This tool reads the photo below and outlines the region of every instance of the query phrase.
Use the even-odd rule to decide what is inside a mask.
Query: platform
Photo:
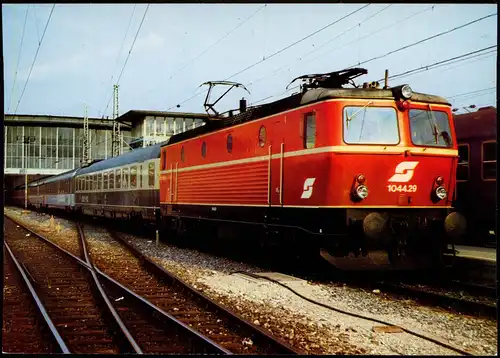
[[[477,247],[471,246],[455,245],[455,249],[457,250],[456,256],[463,258],[477,260],[486,261],[491,264],[496,264],[496,249],[492,248]],[[450,250],[452,248],[450,244],[449,246]]]

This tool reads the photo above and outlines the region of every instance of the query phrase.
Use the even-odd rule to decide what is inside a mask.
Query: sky
[[[295,77],[306,74],[338,71],[351,66],[367,68],[368,74],[357,79],[357,83],[383,79],[385,68],[395,75],[490,47],[494,47],[443,65],[406,76],[388,80],[390,86],[409,84],[415,91],[444,96],[462,113],[467,106],[496,106],[497,8],[495,4],[194,4],[142,4],[136,4],[21,4],[2,5],[4,69],[4,99],[5,113],[83,116],[86,105],[90,117],[112,116],[113,85],[119,80],[119,114],[135,110],[203,112],[206,86],[198,87],[205,81],[228,80],[243,83],[250,93],[240,88],[233,89],[216,107],[219,112],[238,107],[238,100],[243,97],[251,104],[261,104],[293,94],[297,89],[286,92],[286,87]],[[412,44],[491,14],[495,15],[416,45]],[[226,89],[215,88],[214,95]]]

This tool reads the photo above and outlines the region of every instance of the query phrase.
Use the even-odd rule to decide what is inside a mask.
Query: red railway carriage
[[[303,234],[308,247],[325,247],[334,256],[366,254],[371,250],[386,250],[392,263],[400,263],[405,256],[428,256],[432,245],[438,253],[444,242],[442,235],[446,226],[449,235],[457,235],[463,228],[463,218],[455,214],[448,216],[455,184],[457,149],[449,104],[442,97],[413,93],[408,85],[389,89],[369,88],[341,88],[346,81],[366,70],[354,69],[325,75],[328,81],[315,80],[300,93],[274,103],[252,108],[233,117],[213,120],[203,127],[171,138],[161,151],[160,202],[163,216],[173,218],[176,224],[205,219],[216,224],[220,235],[236,224],[256,224],[264,226],[267,232]]]
[[[459,115],[455,115],[454,119],[460,159],[457,174],[457,198],[456,205],[458,210],[465,215],[468,223],[467,232],[465,239],[467,244],[476,245],[496,245],[496,172],[497,150],[497,112],[495,107],[486,107],[480,109],[476,112]]]

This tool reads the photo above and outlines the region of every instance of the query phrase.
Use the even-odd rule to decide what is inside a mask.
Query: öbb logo
[[[392,182],[396,182],[400,183],[407,182],[411,180],[414,174],[415,168],[420,163],[415,161],[413,162],[408,162],[407,161],[399,163],[395,169],[395,174],[387,181]]]
[[[302,199],[308,199],[312,196],[313,190],[313,186],[316,179],[317,178],[307,178],[304,183],[304,187],[303,192],[301,196]]]

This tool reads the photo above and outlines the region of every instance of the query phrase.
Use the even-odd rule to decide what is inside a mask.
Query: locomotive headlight
[[[406,99],[410,99],[413,93],[413,92],[410,86],[408,85],[404,85],[401,89],[401,95]]]
[[[368,195],[368,190],[367,186],[363,185],[360,185],[356,187],[355,192],[356,196],[360,199],[365,199]]]
[[[447,192],[445,188],[446,187],[440,186],[436,188],[435,193],[438,199],[439,198],[441,200],[445,199],[447,196]]]

